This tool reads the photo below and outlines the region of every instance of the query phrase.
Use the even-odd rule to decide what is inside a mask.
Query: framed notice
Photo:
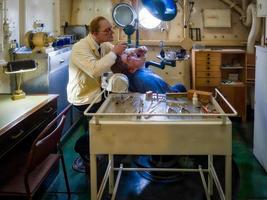
[[[203,14],[204,23],[204,27],[208,27],[207,28],[211,27],[230,28],[231,26],[231,10],[229,9],[204,9]]]

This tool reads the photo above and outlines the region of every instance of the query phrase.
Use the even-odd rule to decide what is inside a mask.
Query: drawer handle
[[[49,114],[52,110],[53,112],[53,107],[48,108],[50,109],[44,111],[45,114]]]
[[[24,130],[20,129],[19,133],[15,135],[13,135],[12,134],[11,139],[16,139],[20,137],[24,132]]]
[[[210,56],[210,54],[206,54],[209,56]]]
[[[210,83],[210,80],[205,81],[208,83]]]
[[[207,62],[208,66],[210,63],[211,62]]]
[[[207,76],[210,76],[210,73],[207,73]]]
[[[207,57],[208,60],[210,60],[210,57]]]
[[[60,63],[61,64],[65,62],[65,60],[64,59],[60,60],[59,64]]]
[[[211,67],[207,67],[207,70],[211,69],[209,68]]]

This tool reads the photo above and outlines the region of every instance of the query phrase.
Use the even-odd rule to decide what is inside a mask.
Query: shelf
[[[243,82],[237,82],[227,83],[223,83],[222,81],[221,85],[226,86],[245,86],[245,83]]]
[[[255,79],[247,79],[246,82],[249,83],[255,83]]]
[[[224,69],[228,70],[239,69],[244,69],[244,67],[221,67],[222,70],[226,70]]]

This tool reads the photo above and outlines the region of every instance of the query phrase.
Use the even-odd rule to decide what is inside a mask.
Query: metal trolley
[[[228,117],[238,115],[235,110],[216,88],[215,95],[206,106],[209,111],[204,113],[200,105],[193,105],[191,100],[188,100],[184,94],[176,94],[174,98],[169,98],[169,95],[162,95],[154,94],[149,97],[147,95],[135,93],[119,94],[110,94],[100,108],[97,113],[89,113],[90,105],[83,114],[92,117],[89,123],[90,133],[90,164],[91,186],[91,199],[96,200],[100,200],[107,182],[109,178],[109,193],[113,195],[110,199],[114,200],[118,189],[120,179],[123,171],[158,171],[181,172],[197,172],[200,174],[207,199],[210,199],[213,192],[213,184],[214,182],[221,199],[231,200],[232,162],[232,124]],[[113,156],[117,154],[134,155],[207,155],[208,159],[208,167],[203,169],[201,165],[194,169],[172,168],[125,168],[121,163],[119,168],[114,168]],[[100,186],[99,191],[97,191],[97,171],[96,156],[99,154],[109,154],[109,162],[104,177]],[[221,155],[225,156],[225,188],[224,192],[213,165],[213,155]],[[218,97],[231,109],[231,113],[225,113],[217,102]],[[114,171],[118,171],[118,174],[114,185]],[[204,172],[208,174],[207,182],[204,176]]]

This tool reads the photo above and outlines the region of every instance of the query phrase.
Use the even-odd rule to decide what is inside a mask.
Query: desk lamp
[[[36,70],[37,67],[35,61],[33,60],[19,60],[21,61],[16,61],[8,62],[6,66],[3,68],[5,68],[4,72],[7,74],[15,74],[16,88],[14,92],[11,97],[14,100],[22,99],[25,98],[25,92],[21,89],[22,75],[23,73],[30,72]],[[18,78],[17,76],[16,74],[18,74]]]

